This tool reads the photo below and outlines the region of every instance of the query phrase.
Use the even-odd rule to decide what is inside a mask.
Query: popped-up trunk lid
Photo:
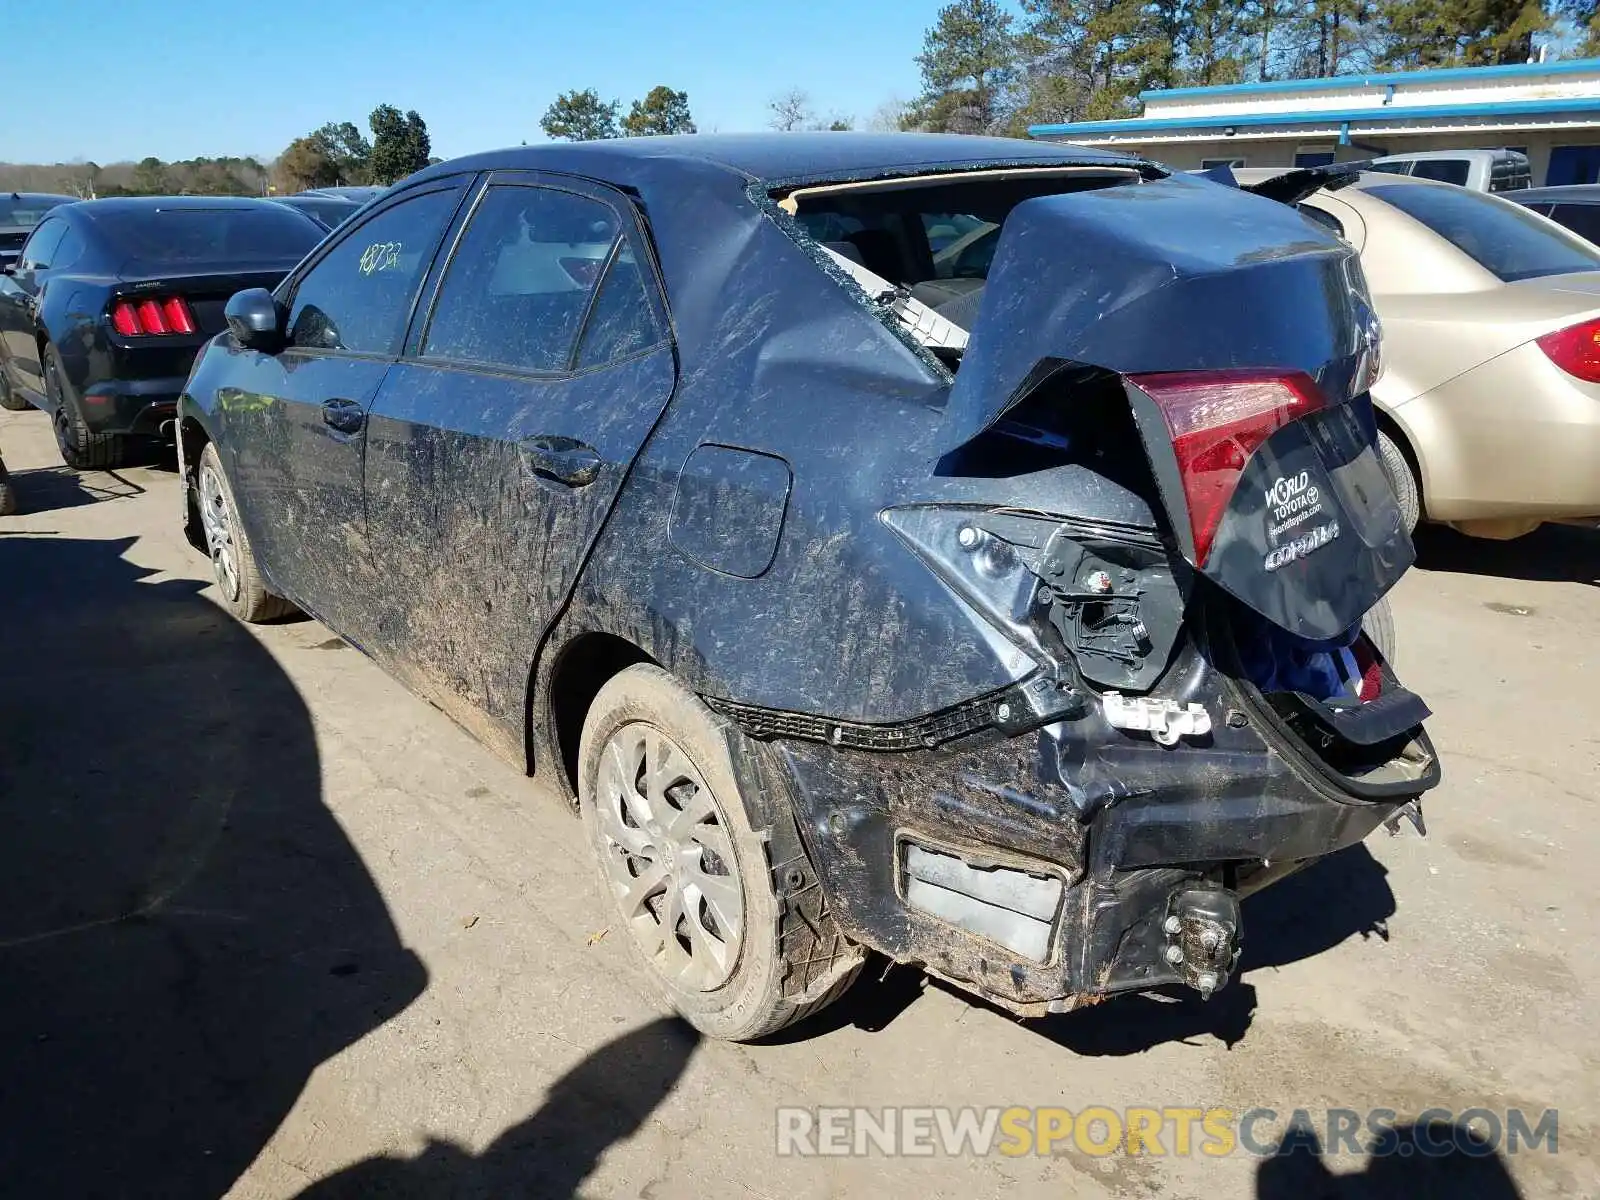
[[[973,439],[1060,371],[1094,368],[1121,376],[1178,549],[1189,564],[1256,612],[1301,638],[1334,639],[1351,630],[1411,564],[1415,553],[1375,453],[1375,419],[1365,392],[1377,368],[1378,329],[1354,251],[1285,205],[1200,178],[1175,176],[1157,182],[1026,200],[1006,219],[948,406],[952,450]],[[1216,417],[1243,396],[1245,412],[1279,404],[1273,422],[1249,428]],[[1212,443],[1198,452],[1180,424],[1211,421]]]

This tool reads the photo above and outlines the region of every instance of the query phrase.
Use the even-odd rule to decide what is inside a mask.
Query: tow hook
[[[1223,888],[1196,886],[1173,895],[1163,927],[1166,938],[1164,954],[1167,963],[1177,970],[1182,982],[1196,989],[1206,999],[1227,981],[1239,959],[1240,910],[1237,895]]]
[[[1419,800],[1411,800],[1396,809],[1384,822],[1384,827],[1391,836],[1398,835],[1400,818],[1408,819],[1420,837],[1426,837],[1426,829]]]

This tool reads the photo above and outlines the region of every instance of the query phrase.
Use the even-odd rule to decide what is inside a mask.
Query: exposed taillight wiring
[[[1251,454],[1273,433],[1301,417],[1326,406],[1325,398],[1313,380],[1305,374],[1252,370],[1224,370],[1136,375],[1128,377],[1156,403],[1167,426],[1187,504],[1198,567],[1205,564],[1217,530]]]

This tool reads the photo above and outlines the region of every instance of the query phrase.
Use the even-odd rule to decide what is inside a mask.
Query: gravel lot
[[[1431,702],[1447,781],[1427,802],[1428,838],[1381,836],[1247,903],[1244,976],[1209,1003],[1136,998],[1024,1025],[905,970],[875,971],[841,1005],[770,1046],[701,1043],[660,1011],[598,904],[578,825],[561,807],[312,621],[246,631],[210,602],[207,565],[180,538],[175,475],[158,467],[76,477],[60,466],[43,415],[0,413],[0,441],[25,512],[0,521],[0,569],[9,613],[0,663],[0,801],[6,808],[0,847],[0,1172],[17,1196],[585,1196],[806,1198],[845,1195],[1150,1197],[1597,1196],[1600,869],[1599,534],[1556,529],[1504,546],[1433,534],[1396,596],[1402,675]],[[775,1109],[782,1106],[1174,1106],[1362,1111],[1559,1109],[1559,1149],[1471,1157],[1168,1155],[800,1158],[775,1154]]]

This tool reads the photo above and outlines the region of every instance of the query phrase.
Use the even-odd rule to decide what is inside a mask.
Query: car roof
[[[1487,156],[1526,157],[1519,152],[1501,148],[1469,148],[1465,149],[1405,152],[1377,157],[1374,161],[1404,161],[1469,158],[1477,156]]]
[[[5,198],[22,201],[54,201],[62,203],[70,203],[76,201],[78,197],[61,194],[8,191],[10,192],[0,192],[0,198]]]
[[[1521,189],[1502,194],[1508,199],[1512,199],[1520,203],[1537,202],[1554,202],[1584,204],[1600,204],[1600,184],[1584,184]]]
[[[434,165],[414,178],[478,169],[519,169],[602,174],[651,160],[699,161],[718,165],[760,182],[943,170],[1002,163],[1040,164],[1103,162],[1109,165],[1127,165],[1144,161],[1121,153],[1066,144],[1007,138],[947,134],[827,132],[672,135],[563,143],[554,142],[486,152]]]
[[[123,212],[147,212],[195,210],[239,210],[257,208],[272,203],[268,200],[251,197],[227,196],[120,196],[93,200],[79,201],[62,207],[65,212],[80,213],[89,218]]]

